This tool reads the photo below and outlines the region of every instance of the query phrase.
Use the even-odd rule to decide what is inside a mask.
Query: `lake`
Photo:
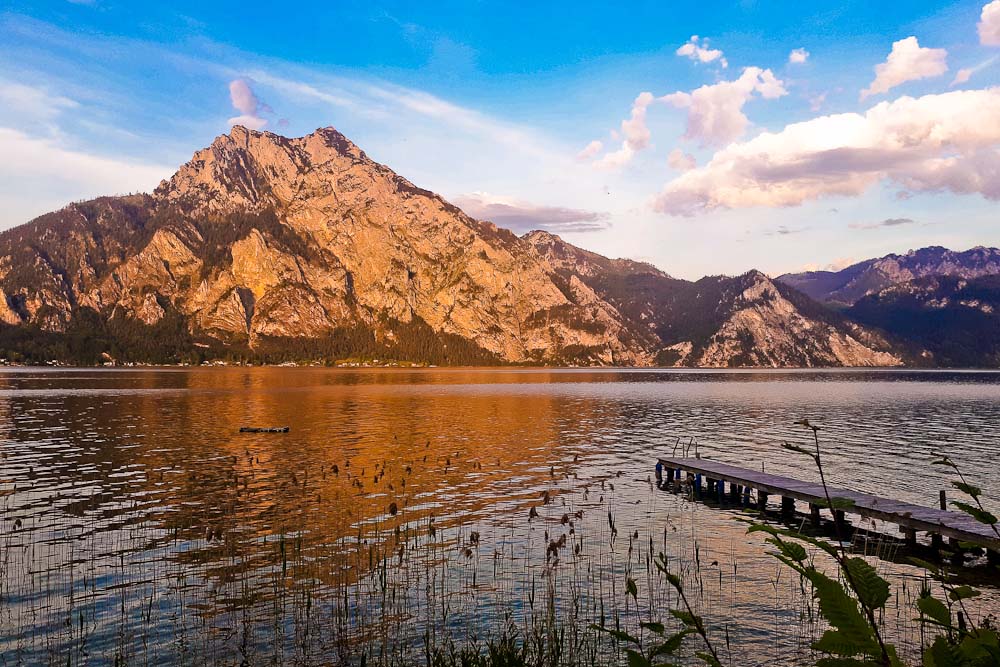
[[[929,464],[936,451],[951,456],[996,510],[1000,496],[1000,373],[933,371],[683,371],[665,370],[208,368],[186,369],[14,369],[0,371],[0,664],[427,664],[429,651],[482,642],[507,627],[526,639],[563,627],[561,663],[625,662],[612,641],[585,629],[592,622],[631,624],[668,614],[672,594],[649,563],[661,551],[685,579],[713,634],[740,665],[800,664],[822,626],[798,579],[769,556],[760,534],[748,535],[739,510],[709,507],[657,489],[651,483],[656,454],[684,450],[753,469],[817,480],[811,461],[781,448],[782,441],[808,445],[812,436],[794,422],[805,417],[819,427],[829,483],[930,506],[950,484],[949,469]],[[888,635],[912,653],[922,640],[912,603],[924,578],[919,569],[889,560],[872,560],[893,583],[894,600],[884,620]],[[1000,609],[1000,591],[987,576],[970,610],[977,618]],[[898,544],[877,539],[858,548],[886,557],[896,555]],[[242,427],[290,426],[289,433],[239,433]],[[636,597],[624,591],[627,578],[638,582]]]

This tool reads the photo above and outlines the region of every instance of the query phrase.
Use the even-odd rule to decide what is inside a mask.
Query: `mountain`
[[[888,366],[902,364],[903,354],[881,335],[858,325],[814,302],[795,290],[774,282],[758,270],[736,277],[712,276],[693,282],[675,279],[650,265],[628,260],[610,260],[577,248],[546,232],[533,232],[525,236],[561,275],[568,279],[577,278],[620,312],[628,324],[638,330],[644,329],[655,336],[659,349],[656,360],[659,365],[710,367],[747,366],[761,367],[820,366]]]
[[[168,362],[223,358],[264,362],[361,357],[457,364],[510,363],[739,366],[894,365],[905,355],[879,334],[822,308],[795,290],[754,272],[734,278],[710,277],[694,283],[675,279],[646,263],[604,258],[541,231],[519,237],[490,223],[473,219],[434,193],[421,189],[374,160],[331,127],[295,139],[236,127],[199,152],[151,194],[104,198],[77,203],[0,234],[0,355],[37,361],[53,358],[84,363],[106,360]]]
[[[859,322],[908,338],[924,348],[928,362],[938,366],[957,367],[1000,367],[1000,274],[967,279],[953,275],[923,277],[891,286],[861,299],[847,311],[847,315]]]
[[[849,306],[868,295],[877,293],[895,284],[908,282],[916,278],[951,275],[967,279],[987,275],[1000,274],[1000,249],[978,247],[962,252],[955,252],[942,247],[934,246],[908,252],[903,255],[892,254],[858,263],[839,271],[817,271],[782,275],[777,280],[798,290],[818,301],[840,306]]]

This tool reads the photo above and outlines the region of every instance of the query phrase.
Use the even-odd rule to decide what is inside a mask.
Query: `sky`
[[[544,3],[328,1],[318,3],[57,1],[8,1],[0,7],[0,229],[12,227],[75,200],[151,189],[234,124],[296,137],[333,125],[379,162],[480,217],[522,233],[540,227],[601,254],[649,261],[676,277],[839,268],[863,259],[934,244],[959,249],[1000,243],[1000,0],[964,2],[713,2]]]

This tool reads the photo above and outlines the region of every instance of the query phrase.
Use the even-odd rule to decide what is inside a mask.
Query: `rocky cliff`
[[[748,366],[752,367],[889,366],[902,364],[904,354],[883,336],[822,307],[795,290],[775,282],[757,270],[738,277],[714,276],[692,282],[675,279],[650,265],[628,260],[610,260],[574,247],[545,232],[533,232],[526,237],[563,277],[580,279],[620,312],[632,328],[652,334],[659,365],[710,367]]]
[[[295,139],[236,127],[202,150],[151,194],[79,202],[0,235],[0,351],[63,356],[79,361],[106,353],[121,359],[167,361],[216,355],[262,360],[378,355],[441,363],[573,363],[607,365],[893,365],[902,358],[880,335],[834,316],[802,296],[756,272],[735,278],[707,278],[695,283],[675,279],[646,263],[603,258],[541,231],[519,237],[488,222],[472,219],[454,206],[380,165],[332,127]]]
[[[1000,275],[991,275],[968,279],[952,275],[924,277],[893,285],[859,300],[846,312],[850,317],[868,326],[878,327],[895,335],[914,341],[924,350],[923,359],[928,364],[947,367],[982,367],[995,368],[1000,365]]]

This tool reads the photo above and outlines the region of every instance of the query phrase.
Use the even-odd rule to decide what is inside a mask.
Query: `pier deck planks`
[[[853,507],[838,508],[846,513],[887,521],[909,529],[942,535],[995,550],[1000,550],[1000,540],[990,526],[980,523],[964,513],[927,507],[841,488],[828,487],[831,498],[845,498],[854,502]],[[770,495],[789,497],[806,502],[826,505],[826,496],[822,485],[792,478],[743,468],[711,460],[691,458],[659,457],[664,467],[693,473],[756,489]]]

